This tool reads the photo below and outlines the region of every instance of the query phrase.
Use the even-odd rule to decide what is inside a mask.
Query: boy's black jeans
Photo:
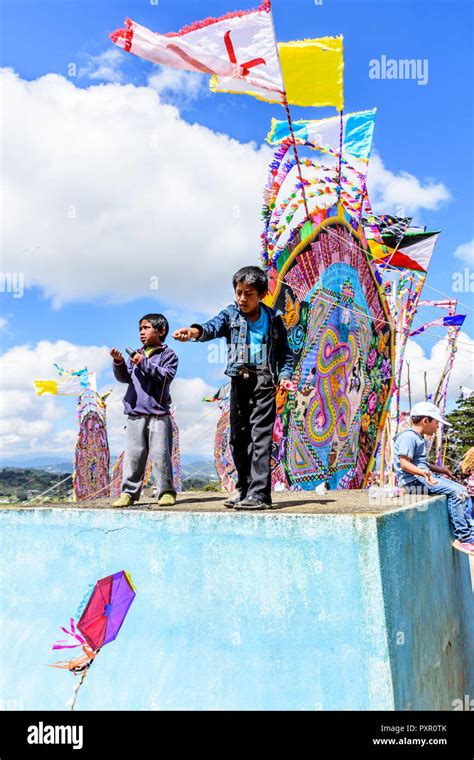
[[[276,413],[276,388],[269,370],[264,369],[257,372],[251,372],[248,379],[240,376],[232,378],[230,400],[230,445],[238,477],[237,486],[241,500],[247,497],[263,501],[266,505],[271,505],[271,464],[272,436]]]

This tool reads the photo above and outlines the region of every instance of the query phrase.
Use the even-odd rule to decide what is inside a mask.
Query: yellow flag
[[[45,393],[49,393],[54,395],[58,395],[58,383],[53,380],[35,380],[34,383],[37,395],[42,395]]]
[[[339,36],[308,40],[302,40],[279,44],[280,59],[288,102],[292,105],[309,106],[333,106],[340,110],[344,108],[343,81],[343,37]]]
[[[340,110],[344,108],[343,85],[343,37],[339,36],[307,40],[299,40],[278,44],[280,60],[287,98],[290,105],[311,106],[333,106]],[[281,102],[281,98],[274,92],[250,85],[248,81],[219,76],[213,76],[210,81],[210,89],[215,92],[222,92],[252,95],[262,100],[273,103]]]

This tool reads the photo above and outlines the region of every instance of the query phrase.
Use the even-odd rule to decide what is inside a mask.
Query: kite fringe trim
[[[342,34],[333,36],[327,35],[323,38],[306,38],[279,43],[282,45],[294,47],[301,46],[301,43],[311,43],[318,42],[323,39],[334,41],[339,41],[343,42],[344,36]],[[328,50],[332,49],[327,45],[321,43],[320,47]],[[339,65],[338,69],[341,69],[341,65]],[[344,64],[342,62],[342,69]],[[337,118],[336,116],[331,118]]]
[[[245,11],[237,11],[229,12],[222,16],[217,18],[213,17],[209,17],[205,19],[193,22],[193,23],[182,28],[177,32],[170,32],[162,35],[166,37],[172,37],[181,36],[216,23],[233,18],[244,17],[250,14],[258,12],[271,12],[271,0],[264,0],[258,8]]]
[[[263,0],[262,4],[255,10],[229,12],[223,16],[218,18],[210,17],[193,23],[182,28],[177,32],[168,32],[160,36],[171,38],[185,35],[189,33],[206,27],[224,20],[233,18],[244,17],[250,14],[258,12],[271,12],[271,0]],[[133,21],[127,17],[124,22],[126,28],[121,28],[116,30],[109,35],[109,39],[116,44],[120,41],[125,51],[130,53],[133,39]]]

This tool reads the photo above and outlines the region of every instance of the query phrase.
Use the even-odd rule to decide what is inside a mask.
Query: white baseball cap
[[[411,408],[410,415],[411,417],[418,416],[424,417],[427,416],[432,418],[436,420],[446,426],[452,426],[451,423],[447,422],[441,415],[439,408],[431,402],[425,402],[420,402],[416,404]]]

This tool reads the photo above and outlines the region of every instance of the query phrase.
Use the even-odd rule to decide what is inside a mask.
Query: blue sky
[[[279,41],[340,34],[344,35],[345,67],[345,111],[378,107],[374,147],[386,170],[397,176],[406,171],[424,186],[441,185],[450,196],[449,200],[433,202],[434,208],[419,208],[414,216],[417,223],[442,231],[424,292],[424,298],[456,297],[466,305],[458,310],[468,314],[464,331],[473,336],[473,292],[452,293],[453,273],[474,270],[469,258],[454,258],[454,251],[473,239],[473,202],[472,113],[473,69],[468,64],[472,54],[472,2],[416,2],[385,0],[376,2],[325,0],[319,5],[310,0],[272,0],[275,25]],[[68,77],[69,64],[94,72],[103,53],[115,49],[107,34],[120,26],[126,16],[158,32],[174,31],[198,18],[221,15],[240,6],[229,0],[159,0],[157,6],[143,0],[64,0],[37,2],[4,0],[2,7],[3,32],[0,63],[28,81],[55,72],[83,90],[101,82],[87,75]],[[64,340],[78,346],[137,345],[137,318],[147,311],[166,309],[173,329],[195,316],[196,321],[210,315],[203,305],[205,297],[199,299],[200,309],[188,298],[168,300],[163,291],[138,297],[88,295],[88,287],[70,299],[52,298],[41,283],[27,290],[20,300],[4,292],[0,314],[6,324],[1,337],[4,352],[21,345]],[[161,102],[171,101],[178,109],[180,120],[190,125],[199,124],[244,144],[255,142],[256,151],[264,141],[272,116],[283,118],[283,109],[243,96],[207,94],[203,86],[196,97],[162,92]],[[411,80],[375,80],[368,78],[369,61],[381,57],[427,59],[429,76],[426,86]],[[184,379],[199,376],[209,385],[217,388],[223,373],[206,363],[205,347],[174,345],[180,357],[180,374]],[[114,64],[120,85],[146,86],[157,67],[122,52]],[[220,274],[216,285],[212,268],[195,285],[202,290],[219,288],[211,303],[229,303],[233,293]],[[318,118],[334,114],[333,109],[292,109],[294,118]],[[426,354],[441,337],[441,328],[418,339]],[[254,250],[249,249],[242,264],[257,262],[260,241],[256,235]],[[110,373],[103,369],[100,379],[102,385],[110,383]],[[427,309],[426,321],[440,315]],[[26,208],[22,224],[28,226],[29,213]],[[59,428],[69,423],[67,417],[58,421]],[[34,137],[36,123],[28,126]]]

